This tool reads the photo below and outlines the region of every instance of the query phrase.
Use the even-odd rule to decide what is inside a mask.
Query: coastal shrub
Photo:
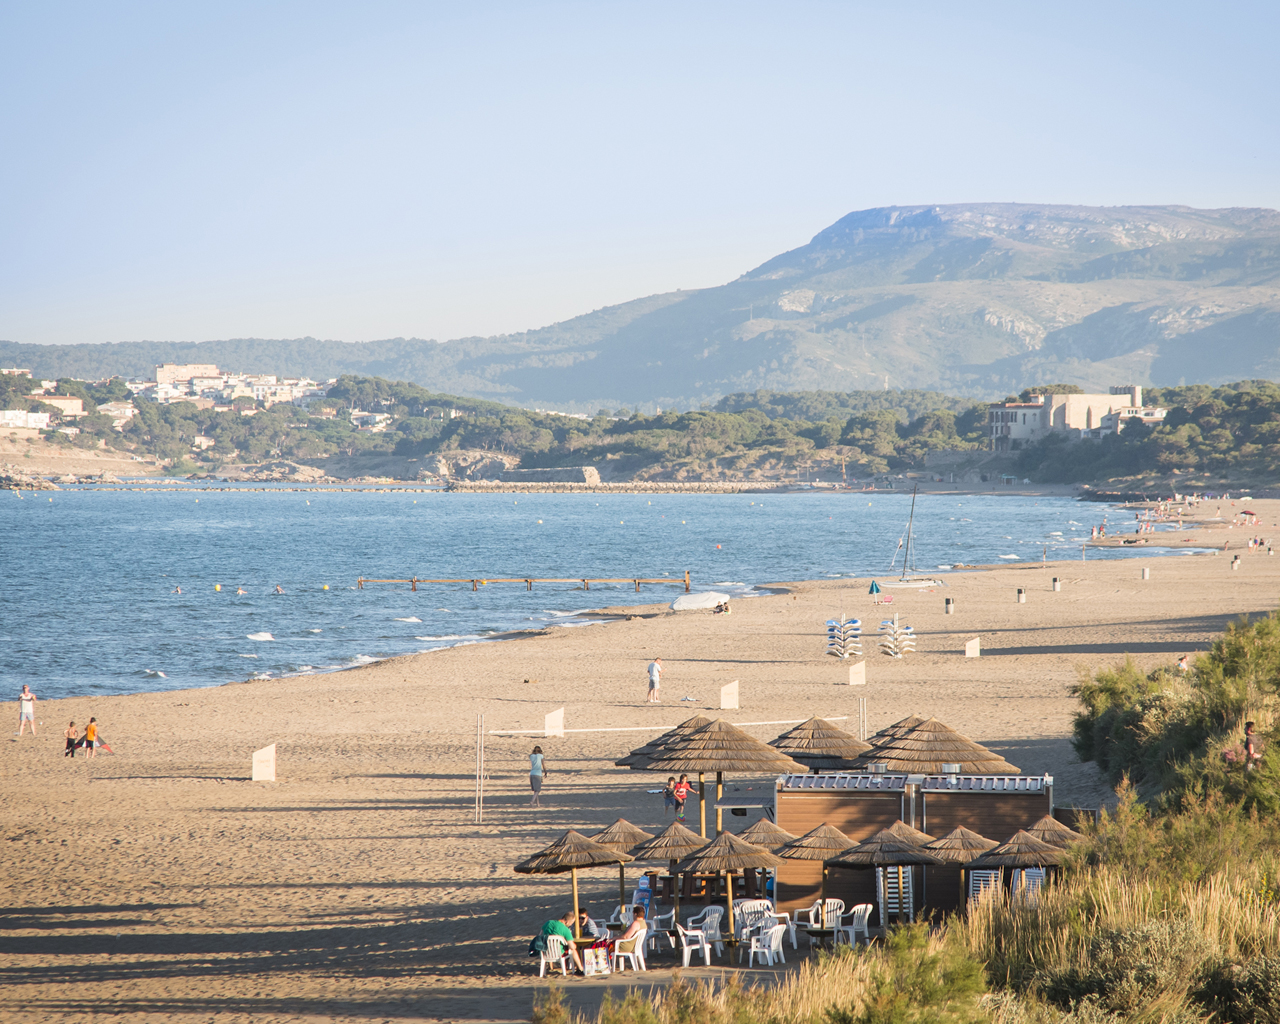
[[[1246,618],[1230,625],[1208,653],[1197,658],[1191,671],[1182,675],[1161,668],[1144,675],[1132,661],[1081,680],[1073,690],[1083,706],[1075,717],[1073,745],[1081,759],[1096,762],[1114,786],[1126,777],[1159,807],[1174,809],[1188,796],[1217,794],[1246,811],[1255,809],[1265,814],[1280,813],[1280,763],[1266,752],[1276,737],[1277,707],[1280,703],[1280,620],[1273,614],[1251,621]],[[1247,767],[1243,756],[1244,724],[1253,719],[1263,756],[1259,763]]]
[[[1217,966],[1205,980],[1197,993],[1198,1000],[1206,1008],[1214,1012],[1218,1020],[1232,1024],[1280,1024],[1280,957],[1264,956],[1251,959],[1242,964],[1224,963]]]
[[[945,936],[931,937],[925,924],[917,923],[892,930],[886,939],[883,951],[875,954],[868,992],[853,1004],[831,1007],[825,1015],[826,1024],[911,1024],[924,1021],[963,1024],[991,1019],[979,998],[986,990],[982,965],[967,954],[963,946]]]

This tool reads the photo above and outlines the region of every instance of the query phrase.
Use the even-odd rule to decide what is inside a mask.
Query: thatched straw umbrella
[[[766,818],[762,818],[750,827],[737,834],[739,838],[754,845],[767,849],[776,855],[779,848],[797,837],[778,826]],[[767,885],[762,876],[762,892]],[[775,878],[775,899],[776,897],[776,872],[774,872]]]
[[[1073,830],[1050,815],[1046,815],[1024,831],[1035,838],[1050,845],[1063,848],[1083,838],[1081,834]]]
[[[763,818],[738,834],[739,838],[751,844],[765,848],[776,854],[779,847],[798,838],[767,819]]]
[[[824,822],[799,838],[774,851],[779,857],[789,860],[823,861],[820,891],[820,899],[822,903],[822,928],[826,927],[826,914],[825,897],[828,871],[825,861],[853,847],[857,844],[837,829]]]
[[[616,863],[626,863],[632,861],[633,857],[594,842],[576,831],[570,830],[549,846],[515,866],[514,871],[523,874],[559,874],[567,871],[571,873],[574,910],[574,938],[580,938],[577,869]]]
[[[680,882],[676,862],[707,846],[707,840],[699,836],[678,822],[673,822],[656,836],[637,845],[632,851],[636,860],[668,860],[673,877],[675,921],[679,921]]]
[[[653,838],[652,834],[642,830],[620,817],[612,825],[590,837],[592,841],[620,853],[631,853],[634,846]],[[625,907],[626,902],[625,883],[625,866],[619,862],[620,906]]]
[[[686,857],[678,866],[681,871],[699,873],[717,873],[724,870],[727,874],[727,904],[730,944],[736,943],[733,910],[733,873],[738,870],[777,867],[783,863],[779,858],[765,849],[748,843],[731,833],[723,833],[702,849]]]
[[[996,841],[988,839],[965,827],[959,826],[946,835],[927,844],[923,847],[942,860],[959,865],[960,871],[960,888],[961,896],[960,905],[963,909],[966,903],[965,876],[965,867],[974,857],[999,845]]]
[[[735,772],[751,774],[807,773],[807,768],[723,719],[717,719],[673,741],[663,752],[641,767],[645,770],[667,772],[672,775],[698,773],[700,796],[700,833],[706,837],[705,773],[715,771],[717,802],[723,794],[723,772]],[[716,835],[722,832],[722,810],[717,806]]]
[[[998,868],[1002,884],[1004,867],[1019,869],[1056,866],[1060,865],[1065,855],[1065,849],[1041,841],[1025,830],[1019,830],[1013,837],[976,857],[965,866],[967,870]]]
[[[934,841],[934,837],[900,820],[895,822],[886,830],[911,844],[917,846],[924,846]]]
[[[926,719],[916,715],[912,715],[891,724],[870,737],[870,742],[873,746],[877,740],[906,733],[924,723]]]
[[[710,723],[712,719],[700,714],[686,720],[676,727],[662,734],[638,748],[634,749],[625,757],[614,762],[617,767],[642,768],[655,756],[665,750],[670,742]]]
[[[891,727],[885,735],[872,737],[872,747],[856,759],[856,767],[864,769],[875,763],[885,763],[891,771],[927,774],[941,774],[944,764],[960,764],[960,771],[969,774],[1018,774],[1020,770],[996,754],[933,718],[910,727]]]
[[[850,769],[858,755],[870,749],[870,745],[827,721],[814,717],[771,740],[769,744],[815,771]]]
[[[903,901],[902,867],[919,864],[936,866],[945,862],[923,847],[908,842],[888,829],[883,829],[875,835],[841,854],[826,861],[829,867],[862,868],[896,867],[898,872],[899,920],[903,917],[902,909]],[[887,905],[887,891],[881,894],[882,905]]]

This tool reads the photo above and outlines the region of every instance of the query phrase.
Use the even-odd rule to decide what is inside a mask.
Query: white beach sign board
[[[252,756],[252,781],[276,781],[276,744],[273,744],[254,752]]]
[[[737,680],[723,686],[722,685],[720,697],[720,710],[739,709],[739,683]]]
[[[564,716],[565,710],[563,707],[555,711],[549,713],[545,716],[544,723],[544,736],[549,737],[555,736],[563,738],[564,734]]]

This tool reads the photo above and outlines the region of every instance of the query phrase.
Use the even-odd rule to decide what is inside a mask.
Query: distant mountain
[[[987,398],[1050,380],[1101,389],[1112,383],[1171,385],[1280,377],[1280,212],[1262,209],[1197,210],[1184,207],[1081,207],[1007,204],[877,208],[850,214],[798,247],[719,287],[651,296],[520,334],[437,342],[399,339],[361,344],[300,340],[52,346],[0,344],[0,365],[28,365],[44,376],[143,373],[161,359],[209,362],[251,371],[331,376],[344,372],[411,380],[429,388],[525,405],[589,411],[602,407],[694,407],[745,391],[928,389]]]

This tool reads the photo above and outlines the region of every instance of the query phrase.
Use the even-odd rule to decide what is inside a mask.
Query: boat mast
[[[904,553],[904,562],[901,580],[906,581],[908,572],[915,572],[912,549],[914,510],[918,488],[918,483],[913,489],[912,502],[907,532],[906,545]]]

